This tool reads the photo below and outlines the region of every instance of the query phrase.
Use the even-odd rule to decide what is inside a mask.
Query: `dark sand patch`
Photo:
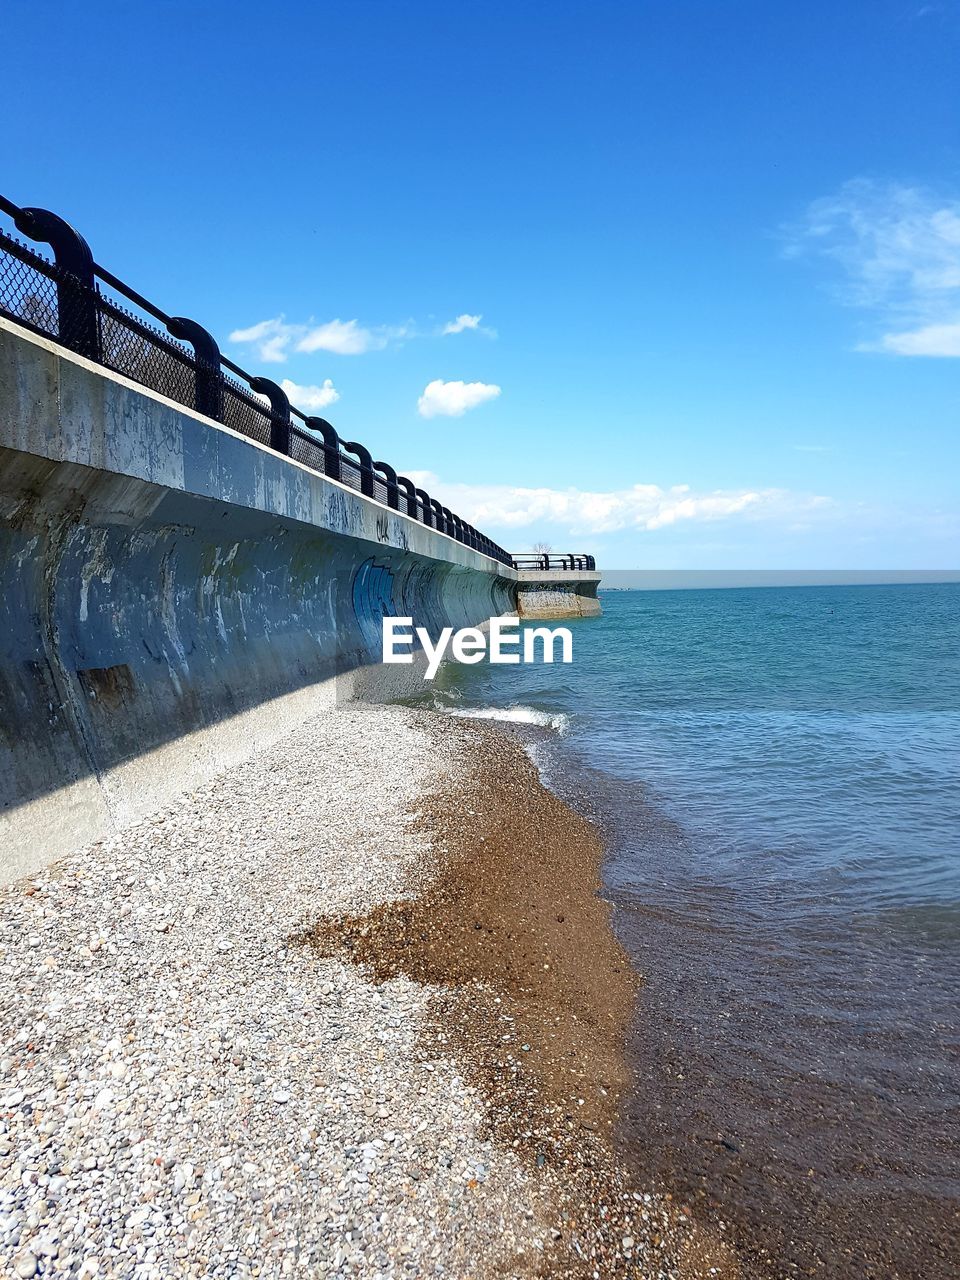
[[[362,916],[324,919],[297,941],[330,955],[348,958],[381,982],[401,975],[444,990],[435,1002],[434,1039],[424,1052],[454,1054],[487,1100],[491,1133],[554,1184],[556,1208],[541,1276],[652,1276],[738,1280],[736,1261],[722,1243],[695,1227],[685,1206],[645,1194],[629,1181],[614,1152],[620,1100],[629,1080],[623,1049],[639,978],[611,929],[609,904],[600,897],[603,848],[595,828],[545,788],[518,740],[487,725],[470,728],[434,715],[423,716],[439,748],[462,764],[454,783],[425,802],[418,820],[437,858],[434,873],[416,899],[389,902]]]

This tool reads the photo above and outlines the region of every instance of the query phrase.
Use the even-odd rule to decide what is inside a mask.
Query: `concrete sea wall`
[[[409,616],[430,631],[479,624],[494,615],[516,610],[516,573],[492,559],[0,318],[0,880],[11,879],[125,825],[290,728],[318,705],[318,697],[396,694],[396,679],[411,679],[411,668],[378,666],[383,615]]]
[[[552,570],[548,571],[522,571],[517,574],[517,611],[523,618],[560,620],[566,618],[597,616],[602,612],[596,590],[601,579],[600,572],[577,570]]]

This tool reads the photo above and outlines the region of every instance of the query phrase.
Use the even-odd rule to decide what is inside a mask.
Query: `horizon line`
[[[960,583],[960,570],[641,570],[605,569],[597,566],[602,576],[597,590],[658,590],[714,589],[839,586],[954,585]]]

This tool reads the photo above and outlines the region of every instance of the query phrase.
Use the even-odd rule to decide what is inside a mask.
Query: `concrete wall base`
[[[523,571],[518,575],[517,608],[521,618],[538,619],[556,619],[598,616],[602,613],[596,590],[602,576],[595,572],[577,571],[557,572]]]
[[[95,774],[82,777],[0,813],[0,884],[29,874],[81,848],[113,836],[217,775],[239,764],[278,741],[309,719],[341,702],[359,698],[385,702],[419,692],[425,661],[420,653],[414,667],[374,664],[337,675],[266,701],[236,715],[195,730]]]

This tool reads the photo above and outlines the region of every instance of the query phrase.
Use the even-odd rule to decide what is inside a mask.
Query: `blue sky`
[[[301,407],[319,406],[345,436],[360,439],[513,550],[543,539],[559,549],[593,550],[605,566],[627,568],[953,568],[960,564],[960,89],[957,75],[960,15],[958,3],[666,3],[369,3],[58,3],[6,0],[3,24],[4,194],[61,212],[89,238],[98,260],[173,313],[197,317],[248,370],[294,383]]]

